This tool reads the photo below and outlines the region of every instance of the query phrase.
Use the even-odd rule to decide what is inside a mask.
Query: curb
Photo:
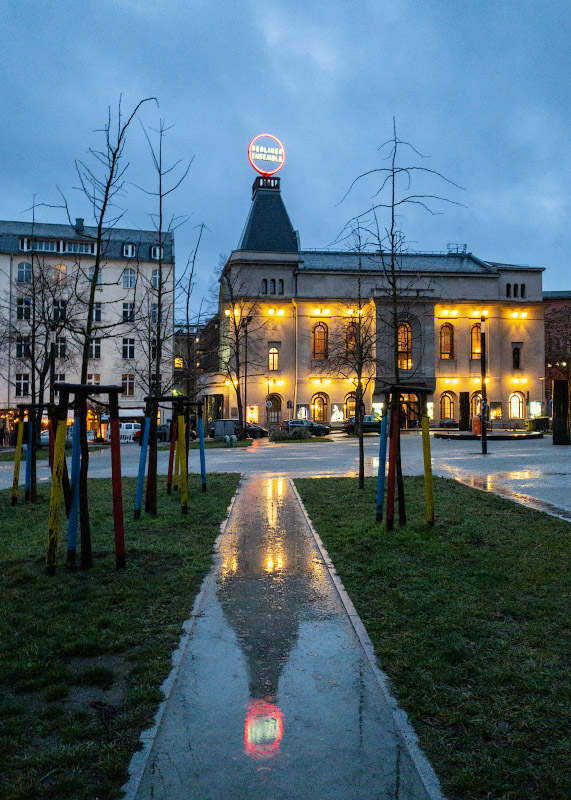
[[[164,696],[157,710],[152,726],[140,734],[141,749],[134,753],[128,767],[129,777],[127,781],[120,789],[124,792],[123,800],[135,800],[147,765],[153,745],[175,682],[178,675],[183,656],[197,618],[200,614],[200,610],[206,589],[214,572],[213,566],[204,578],[198,593],[195,598],[189,618],[182,624],[183,632],[180,638],[177,648],[173,651],[171,659],[172,669],[160,688]],[[220,532],[216,538],[214,546],[215,553],[213,560],[218,556],[221,539],[225,532],[233,510],[236,497],[241,488],[244,476],[242,475],[235,494],[232,499],[228,508],[226,517],[220,525]]]
[[[426,756],[420,747],[417,735],[412,726],[405,711],[400,708],[390,689],[390,678],[378,667],[372,642],[351,600],[319,535],[316,531],[292,479],[289,479],[290,486],[303,514],[341,601],[385,700],[391,712],[395,726],[415,767],[423,787],[431,800],[447,800],[442,792],[439,780]]]

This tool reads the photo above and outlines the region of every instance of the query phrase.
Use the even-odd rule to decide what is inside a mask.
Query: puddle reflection
[[[282,478],[268,478],[264,484],[246,483],[243,489],[244,499],[251,511],[248,523],[225,535],[221,547],[222,562],[218,582],[218,595],[225,618],[234,631],[246,663],[250,699],[245,710],[244,735],[244,753],[254,759],[270,759],[279,756],[284,729],[284,717],[278,703],[280,676],[298,639],[299,622],[315,612],[311,608],[318,594],[318,583],[325,580],[324,567],[302,531],[295,535],[296,521],[290,504],[284,504],[284,494],[291,490]],[[289,534],[284,536],[287,527]]]

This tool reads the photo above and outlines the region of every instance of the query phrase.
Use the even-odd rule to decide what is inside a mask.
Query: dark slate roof
[[[242,234],[238,250],[266,252],[298,253],[299,249],[297,237],[290,220],[281,196],[278,178],[262,179],[257,178],[254,184],[252,204],[244,230]]]
[[[21,253],[19,245],[20,237],[32,237],[32,230],[34,239],[49,239],[62,240],[68,242],[91,242],[97,235],[97,227],[85,226],[80,230],[72,225],[66,225],[36,222],[32,227],[32,222],[0,221],[0,253]],[[107,243],[105,257],[112,259],[124,259],[122,248],[123,244],[130,243],[136,246],[136,258],[146,261],[150,259],[150,247],[157,244],[157,232],[132,229],[112,228],[105,231],[104,238]],[[164,243],[164,262],[174,262],[174,238],[172,233],[163,233]]]
[[[477,258],[471,254],[446,253],[438,254],[409,253],[399,256],[398,269],[406,272],[439,273],[467,273],[488,275],[497,273],[496,267]],[[302,261],[299,266],[299,270],[350,271],[355,271],[359,269],[359,254],[354,252],[318,251],[301,251]],[[360,253],[361,263],[361,270],[381,272],[383,269],[380,253]]]

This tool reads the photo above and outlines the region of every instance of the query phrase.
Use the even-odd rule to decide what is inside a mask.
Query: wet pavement
[[[156,732],[147,737],[148,759],[136,759],[126,797],[195,800],[255,799],[378,800],[417,800],[441,797],[432,771],[396,717],[336,589],[288,479],[251,476],[242,482],[223,534],[219,538],[216,562],[191,621],[192,627]]]

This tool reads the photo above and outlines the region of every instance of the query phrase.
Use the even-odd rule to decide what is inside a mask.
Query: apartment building
[[[81,368],[81,350],[84,339],[90,287],[95,267],[97,230],[78,218],[73,225],[0,221],[0,421],[10,428],[16,405],[49,400],[52,374],[56,381],[79,382]],[[95,289],[94,328],[90,343],[90,356],[87,381],[94,386],[108,384],[123,385],[123,393],[120,397],[120,415],[125,418],[140,416],[149,389],[170,390],[173,384],[174,263],[174,241],[171,233],[163,234],[159,243],[157,231],[114,228],[104,232],[99,273]],[[90,406],[89,427],[98,428],[106,416],[105,397],[98,398],[96,388]],[[161,359],[159,387],[154,386],[154,376],[157,353]],[[55,370],[48,364],[53,347]]]

